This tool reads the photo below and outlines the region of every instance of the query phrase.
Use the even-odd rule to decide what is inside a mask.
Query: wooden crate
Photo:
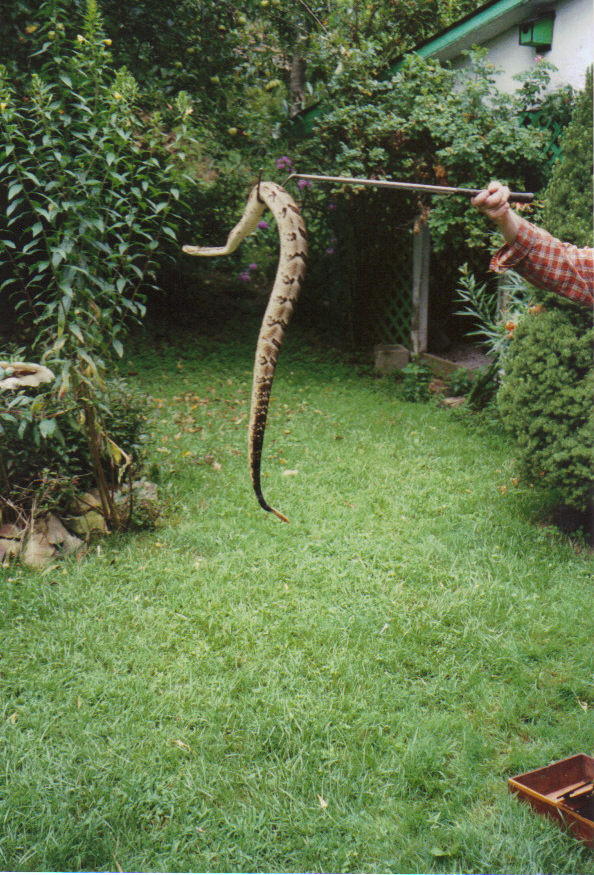
[[[537,811],[560,821],[590,847],[594,847],[594,757],[581,753],[547,766],[508,779],[508,789],[521,799],[527,802]]]

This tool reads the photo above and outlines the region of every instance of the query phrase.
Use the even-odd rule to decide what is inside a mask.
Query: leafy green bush
[[[0,392],[0,504],[5,520],[12,515],[49,510],[65,511],[76,492],[91,490],[94,484],[89,444],[81,411],[70,395],[59,401],[51,385]],[[100,452],[103,467],[110,487],[115,488],[124,472],[127,477],[140,469],[144,455],[146,420],[143,401],[122,379],[111,379],[95,396],[102,424]]]
[[[540,94],[551,73],[541,62],[529,71],[515,95],[501,94],[496,85],[496,71],[481,51],[470,54],[467,67],[458,69],[412,55],[390,76],[384,76],[381,56],[355,50],[342,60],[328,84],[327,111],[318,115],[312,135],[296,144],[291,154],[295,167],[322,173],[474,187],[497,175],[519,190],[533,184],[544,185],[548,171],[543,154],[551,134],[521,124],[527,102]],[[402,250],[413,248],[409,238],[417,215],[430,227],[432,244],[431,279],[437,310],[432,316],[450,315],[457,267],[462,261],[484,265],[484,250],[489,244],[491,229],[486,222],[478,221],[468,198],[424,198],[410,192],[323,186],[313,186],[304,205],[306,224],[313,228],[319,216],[336,235],[338,258],[330,259],[316,251],[317,227],[311,237],[310,279],[315,271],[315,289],[323,288],[333,310],[325,313],[325,321],[335,323],[348,307],[360,344],[375,340],[363,333],[361,317],[376,289],[388,285],[403,298],[411,285],[401,268],[394,273],[393,266]]]
[[[428,400],[429,396],[429,385],[432,375],[428,366],[421,362],[413,360],[407,364],[402,371],[403,379],[400,388],[401,395],[405,400],[415,402]]]
[[[562,157],[554,166],[552,175],[545,194],[544,224],[552,234],[560,239],[582,246],[592,245],[594,241],[594,233],[592,217],[593,189],[593,152],[592,129],[593,107],[593,75],[591,67],[587,73],[585,90],[580,93],[572,118],[564,134],[562,144]]]
[[[34,322],[37,333],[35,344],[52,363],[60,362],[60,389],[65,390],[76,380],[84,382],[87,367],[93,375],[105,372],[112,351],[121,356],[123,331],[128,318],[142,318],[146,293],[152,281],[163,237],[176,238],[176,231],[166,220],[179,193],[174,181],[172,161],[163,164],[164,151],[158,150],[158,131],[135,114],[136,83],[126,71],[112,72],[96,5],[90,0],[84,28],[72,49],[62,44],[59,22],[47,31],[43,49],[49,57],[41,75],[32,75],[27,94],[14,90],[0,67],[0,207],[7,224],[0,240],[0,253],[6,265],[1,291],[10,291],[20,318]]]
[[[462,396],[467,394],[473,386],[473,379],[467,369],[463,368],[458,368],[449,378],[447,382],[448,390],[452,396]]]
[[[525,477],[532,482],[553,491],[560,502],[581,511],[591,506],[594,491],[594,424],[592,402],[594,390],[594,372],[592,368],[592,348],[594,332],[583,310],[573,309],[548,308],[538,313],[531,314],[519,324],[506,361],[506,374],[498,396],[499,407],[504,422],[518,442],[520,464]]]
[[[76,418],[76,428],[85,438],[93,472],[110,516],[115,514],[108,492],[110,479],[102,450],[110,441],[106,423],[113,420],[106,402],[106,387],[114,359],[122,355],[125,332],[130,321],[143,319],[147,292],[155,286],[156,270],[177,238],[175,208],[180,193],[175,159],[183,157],[179,145],[191,107],[184,94],[177,101],[178,124],[172,136],[161,131],[158,118],[137,109],[137,84],[126,70],[113,71],[96,0],[87,0],[86,14],[73,45],[65,36],[66,26],[48,3],[41,6],[35,32],[41,64],[37,74],[11,82],[6,70],[0,69],[0,293],[9,297],[21,324],[31,326],[30,357],[49,365],[56,375],[52,398],[44,401],[52,411],[42,426],[33,407],[21,406],[20,429],[29,414],[32,431],[46,441],[55,433],[42,434],[42,428],[60,430],[64,421],[57,416],[62,405]]]
[[[496,68],[486,60],[484,50],[474,50],[463,68],[457,69],[414,55],[409,56],[390,78],[381,77],[381,57],[355,52],[338,67],[328,85],[328,105],[332,109],[318,119],[312,136],[299,146],[301,166],[353,176],[404,179],[419,182],[474,186],[494,176],[506,179],[517,188],[525,187],[527,174],[537,173],[542,184],[547,179],[543,148],[550,134],[522,125],[522,113],[542,94],[550,78],[551,66],[542,61],[522,76],[516,95],[503,94],[496,87]],[[490,230],[477,219],[465,198],[434,198],[428,219],[435,251],[484,249]],[[404,212],[411,205],[418,210],[418,198],[399,193],[391,194]],[[381,193],[367,191],[367,197],[380,201]]]

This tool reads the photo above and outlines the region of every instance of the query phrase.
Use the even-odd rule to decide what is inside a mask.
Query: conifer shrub
[[[594,339],[592,312],[552,293],[538,293],[534,295],[540,300],[542,308],[533,308],[517,327],[505,364],[505,373],[498,399],[503,420],[517,440],[521,467],[530,481],[550,490],[558,504],[592,516],[594,500],[594,372],[592,354]],[[543,223],[556,237],[581,246],[592,244],[592,74],[590,70],[584,92],[578,98],[573,115],[562,140],[563,156],[555,167],[547,192]]]
[[[545,194],[544,225],[554,236],[581,246],[592,245],[594,240],[592,216],[593,192],[593,145],[592,141],[593,95],[593,73],[590,67],[586,79],[586,85],[575,106],[571,121],[565,130],[562,142],[562,157],[555,165]]]
[[[542,311],[530,313],[518,326],[506,360],[506,372],[498,397],[500,410],[504,421],[516,438],[522,472],[530,482],[553,491],[557,502],[585,512],[591,505],[594,492],[594,419],[592,411],[592,401],[594,390],[594,371],[592,367],[592,348],[594,333],[585,311],[572,308],[548,307]]]

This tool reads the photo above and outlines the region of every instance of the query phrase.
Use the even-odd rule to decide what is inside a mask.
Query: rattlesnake
[[[269,505],[262,494],[260,469],[263,443],[272,384],[285,330],[291,318],[305,272],[307,257],[306,230],[297,205],[288,193],[276,183],[261,181],[252,189],[242,217],[230,233],[224,247],[183,246],[183,251],[188,254],[202,256],[220,256],[232,253],[247,236],[255,230],[266,206],[272,212],[277,223],[280,241],[280,255],[275,279],[258,337],[254,366],[248,436],[248,460],[254,491],[261,507],[285,522],[289,521],[282,513]]]

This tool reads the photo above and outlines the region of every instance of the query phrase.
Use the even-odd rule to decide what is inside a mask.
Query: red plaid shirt
[[[535,286],[561,295],[579,304],[592,307],[594,303],[594,249],[588,248],[580,249],[570,244],[562,243],[543,230],[524,220],[513,244],[507,244],[492,257],[490,268],[499,274],[512,268]]]

